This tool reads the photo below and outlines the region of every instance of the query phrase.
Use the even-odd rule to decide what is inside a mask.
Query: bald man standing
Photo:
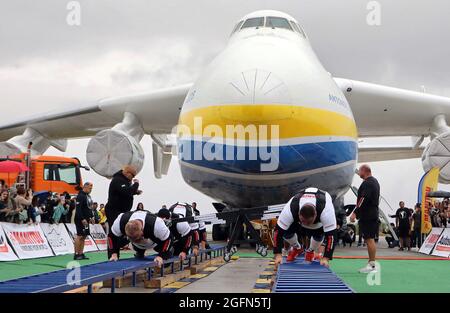
[[[353,223],[357,217],[358,219],[358,224],[361,230],[362,235],[366,243],[368,251],[369,259],[367,266],[359,270],[360,273],[365,273],[376,272],[377,270],[375,262],[376,258],[376,246],[375,239],[379,230],[379,207],[380,187],[377,179],[372,176],[371,169],[366,163],[360,166],[358,172],[359,176],[364,180],[358,190],[357,203],[356,207],[350,218]]]
[[[134,166],[128,165],[123,167],[123,169],[114,174],[109,186],[108,201],[105,207],[105,211],[107,219],[111,225],[121,213],[129,212],[133,205],[134,195],[138,195],[142,193],[139,189],[139,181],[134,177],[138,174]],[[108,244],[108,259],[111,258],[112,251],[111,232],[108,235],[109,239]]]

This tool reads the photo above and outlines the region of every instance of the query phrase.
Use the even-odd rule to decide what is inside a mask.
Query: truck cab
[[[62,194],[60,193],[66,192],[72,195],[78,194],[81,189],[83,184],[80,169],[83,167],[78,159],[58,156],[47,156],[41,155],[30,158],[30,166],[29,177],[30,187],[34,193],[45,191]],[[12,186],[25,185],[26,179],[26,173],[0,173],[0,179],[4,180],[8,186]],[[27,165],[27,153],[8,157],[9,160],[21,162]]]

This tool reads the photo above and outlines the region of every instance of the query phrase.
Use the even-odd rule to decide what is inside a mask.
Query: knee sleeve
[[[296,233],[291,233],[293,234],[287,234],[284,236],[284,240],[290,244],[291,246],[295,247],[299,247],[301,246],[299,242],[298,241],[298,237]]]
[[[313,238],[312,236],[310,243],[310,247],[309,249],[314,251],[318,251],[320,246],[321,245],[323,240],[323,236],[314,236]]]

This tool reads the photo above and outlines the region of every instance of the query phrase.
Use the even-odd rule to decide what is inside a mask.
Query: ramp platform
[[[152,270],[156,265],[153,261],[155,256],[153,255],[140,260],[136,259],[130,259],[120,260],[116,262],[103,262],[84,266],[77,268],[66,269],[0,282],[0,293],[57,293],[64,292],[84,286],[88,286],[88,292],[92,292],[92,284],[111,279],[112,283],[111,288],[111,292],[115,292],[115,278],[122,277],[127,274],[132,273],[133,277],[133,286],[135,286],[136,280],[136,272],[140,270],[146,269],[150,280],[152,274]],[[187,256],[189,265],[193,263],[201,262],[209,258],[224,254],[225,246],[215,246],[210,249],[200,251],[199,257],[192,255]],[[172,273],[176,271],[174,263],[180,259],[177,257],[164,261],[164,264],[171,264]],[[181,262],[180,270],[184,269]],[[162,277],[165,271],[161,271]]]
[[[303,257],[300,256],[293,262],[286,263],[285,257],[283,259],[283,263],[279,265],[277,272],[276,279],[272,291],[276,293],[353,293],[354,291],[347,285],[333,272],[330,269],[323,266],[317,261],[310,263],[306,263]]]

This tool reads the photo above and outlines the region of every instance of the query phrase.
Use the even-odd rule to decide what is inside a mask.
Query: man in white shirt
[[[306,251],[305,260],[311,262],[314,258],[314,251],[318,250],[324,240],[324,257],[320,261],[322,265],[328,266],[328,262],[332,259],[334,248],[334,237],[337,226],[334,206],[331,197],[327,192],[314,188],[307,188],[290,199],[283,209],[278,218],[277,224],[274,236],[274,256],[276,265],[281,263],[282,257],[281,252],[285,241],[289,243],[291,248],[287,258],[288,263],[294,261],[298,255],[305,250],[298,240],[298,236],[305,235],[311,238],[310,246]]]
[[[194,213],[192,207],[187,203],[181,202],[177,202],[169,208],[169,211],[174,214],[176,214],[181,218],[185,218],[194,216]],[[198,255],[199,249],[200,238],[198,229],[199,227],[198,221],[193,223],[189,223],[190,229],[191,227],[192,243],[192,251],[194,255]]]
[[[111,227],[111,231],[108,235],[109,242],[112,249],[112,253],[110,261],[117,261],[120,249],[121,239],[126,236],[131,242],[136,252],[135,257],[140,258],[144,258],[146,249],[153,249],[158,252],[158,256],[154,260],[160,267],[163,263],[163,259],[169,259],[171,256],[170,250],[171,246],[171,240],[170,231],[163,220],[150,212],[144,211],[133,211],[119,214]]]

